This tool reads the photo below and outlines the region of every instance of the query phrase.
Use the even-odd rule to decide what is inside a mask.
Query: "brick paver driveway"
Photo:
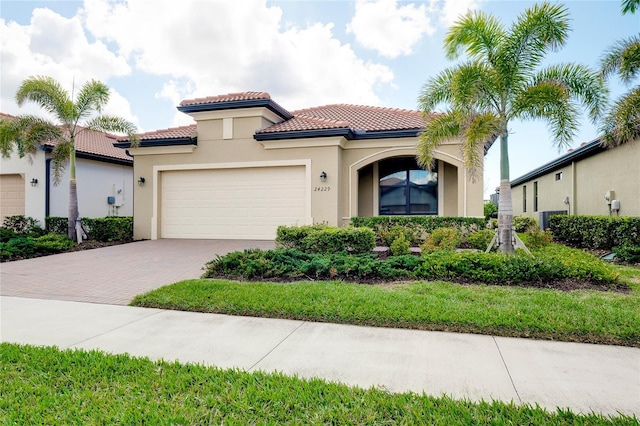
[[[217,255],[247,248],[272,248],[275,244],[271,241],[225,240],[162,240],[144,241],[90,250],[55,255],[0,264],[1,279],[0,284],[0,295],[7,296],[76,301],[110,304],[128,304],[135,295],[181,280],[201,277],[203,265]]]

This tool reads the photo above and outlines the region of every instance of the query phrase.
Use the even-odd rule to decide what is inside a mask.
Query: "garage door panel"
[[[0,175],[0,224],[7,216],[21,215],[25,215],[25,181],[23,176],[18,174],[8,174],[6,175]]]
[[[304,166],[288,167],[290,166],[243,169],[191,170],[163,172],[162,179],[161,238],[217,238],[240,239],[274,239],[277,226],[285,224],[306,224],[308,215],[306,201],[306,175]]]

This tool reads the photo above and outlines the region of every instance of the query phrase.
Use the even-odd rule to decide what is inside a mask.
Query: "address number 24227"
[[[314,187],[314,192],[321,192],[330,191],[331,187],[329,186],[320,186],[318,187]]]

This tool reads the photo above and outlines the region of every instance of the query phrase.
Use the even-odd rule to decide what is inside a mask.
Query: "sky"
[[[0,0],[0,112],[12,115],[43,112],[33,105],[17,106],[13,98],[21,82],[30,75],[48,75],[58,80],[69,92],[91,79],[101,80],[111,88],[111,98],[105,112],[129,119],[143,132],[193,123],[191,118],[175,109],[182,99],[247,91],[269,92],[273,100],[289,111],[337,103],[418,110],[418,97],[425,81],[458,62],[445,59],[442,46],[448,27],[469,10],[480,10],[498,17],[507,29],[532,2],[517,0],[354,0],[282,0],[118,0],[12,1]],[[562,1],[569,10],[572,31],[565,47],[548,55],[545,64],[573,62],[597,68],[603,52],[617,41],[640,33],[640,13],[622,16],[620,0]],[[545,121],[510,122],[510,176],[512,180],[566,153],[554,146]],[[483,186],[486,199],[499,185],[499,147],[496,143],[485,157]],[[573,148],[598,137],[598,127],[584,114],[572,144]],[[609,84],[612,102],[629,88],[614,79]]]

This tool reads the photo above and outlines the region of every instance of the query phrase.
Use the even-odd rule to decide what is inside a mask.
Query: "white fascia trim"
[[[166,171],[195,170],[233,169],[246,168],[278,167],[297,166],[305,166],[305,172],[306,186],[307,190],[305,196],[306,212],[305,216],[311,220],[311,186],[312,182],[311,171],[311,159],[301,159],[299,160],[262,161],[250,162],[209,163],[189,164],[167,165],[157,165],[153,167],[152,210],[152,220],[151,239],[154,240],[158,238],[158,210],[159,206],[158,203],[160,195],[158,181],[161,172]]]
[[[145,147],[135,148],[128,148],[127,150],[131,155],[136,156],[152,155],[173,154],[188,154],[193,152],[197,147],[196,145],[173,145],[171,146]]]
[[[346,140],[341,136],[340,138],[308,138],[300,139],[278,140],[267,140],[259,141],[263,146],[265,150],[276,149],[312,148],[315,147],[327,147],[338,146],[344,149]]]

